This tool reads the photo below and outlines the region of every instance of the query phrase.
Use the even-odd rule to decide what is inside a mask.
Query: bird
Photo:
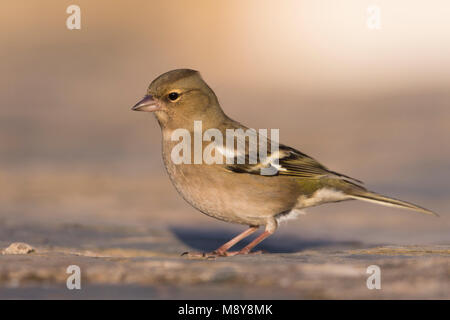
[[[361,181],[329,169],[313,158],[293,148],[276,142],[258,132],[254,135],[268,144],[266,157],[250,157],[250,137],[245,137],[246,146],[240,154],[235,144],[225,147],[217,141],[211,154],[224,159],[213,163],[195,162],[195,155],[185,154],[186,150],[199,150],[192,139],[186,140],[187,149],[183,151],[184,162],[174,161],[174,149],[181,142],[173,137],[174,133],[181,131],[195,136],[195,124],[201,123],[201,135],[212,130],[225,136],[228,130],[248,130],[249,128],[227,116],[223,110],[215,93],[203,79],[198,71],[190,69],[175,69],[159,76],[151,82],[143,99],[133,106],[132,110],[153,113],[161,129],[162,137],[162,156],[164,165],[172,183],[177,191],[188,203],[201,212],[211,217],[227,222],[249,226],[246,230],[212,252],[191,252],[185,253],[192,257],[209,257],[243,255],[262,251],[251,251],[262,241],[274,233],[281,221],[295,218],[302,209],[323,204],[357,199],[383,205],[413,210],[425,214],[438,216],[435,212],[411,203],[389,197],[367,190]],[[265,230],[240,250],[233,251],[229,250],[239,242],[257,231],[262,226]],[[275,169],[273,174],[262,174],[262,168]],[[210,141],[200,141],[200,147],[204,148]],[[272,152],[272,145],[278,145],[276,151]],[[245,161],[237,161],[240,156]]]

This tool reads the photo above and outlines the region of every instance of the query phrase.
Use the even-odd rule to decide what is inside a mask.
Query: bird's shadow
[[[219,229],[221,228],[210,229],[191,227],[170,226],[169,229],[178,240],[187,246],[195,250],[202,252],[213,251],[237,235],[240,231],[237,232],[229,229]],[[314,248],[323,247],[358,247],[362,245],[359,241],[338,241],[323,239],[308,240],[294,235],[275,234],[259,244],[256,249],[274,253],[292,253]],[[233,250],[239,250],[257,236],[253,235],[243,240],[234,247]]]

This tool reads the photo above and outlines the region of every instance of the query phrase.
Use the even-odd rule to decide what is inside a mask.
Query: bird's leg
[[[258,227],[254,226],[250,226],[249,228],[226,243],[214,251],[213,250],[213,254],[216,254],[220,256],[225,256],[228,250],[233,246],[243,239],[247,237],[252,234],[258,230]]]
[[[237,254],[249,254],[252,249],[261,242],[268,237],[274,233],[266,230],[256,238],[250,243],[238,252]]]
[[[256,238],[250,243],[238,252],[238,254],[249,254],[252,249],[261,242],[268,237],[274,233],[278,225],[276,219],[272,219],[266,226],[266,227],[265,231]]]
[[[232,253],[228,253],[228,250],[233,246],[243,239],[257,231],[259,227],[254,226],[250,226],[249,228],[226,243],[217,249],[212,252],[208,253],[188,252],[183,253],[182,256],[185,255],[189,257],[196,258],[213,258],[216,256],[229,256],[239,253],[238,251]]]

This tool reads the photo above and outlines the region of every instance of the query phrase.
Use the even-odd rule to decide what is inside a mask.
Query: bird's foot
[[[247,252],[249,251],[240,250],[242,251],[236,251],[226,252],[224,256],[228,256],[245,255],[257,255],[266,253],[268,252],[261,250],[257,251],[253,251]]]
[[[210,259],[214,259],[218,256],[220,256],[217,253],[213,252],[207,252],[209,253],[201,252],[185,252],[180,255],[182,256],[186,256],[187,258],[196,259],[203,259],[207,260]]]
[[[245,250],[237,251],[221,251],[215,250],[215,251],[204,253],[206,252],[185,252],[181,254],[181,256],[185,256],[189,258],[196,259],[214,259],[217,257],[229,257],[239,255],[257,255],[262,254],[267,252],[262,250],[249,252]]]

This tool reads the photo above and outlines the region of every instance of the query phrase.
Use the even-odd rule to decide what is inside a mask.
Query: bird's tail
[[[392,198],[378,194],[373,192],[360,190],[355,190],[348,195],[354,199],[366,201],[376,203],[381,205],[390,206],[406,209],[417,211],[426,214],[437,216],[439,216],[438,214],[432,211],[408,202]]]

